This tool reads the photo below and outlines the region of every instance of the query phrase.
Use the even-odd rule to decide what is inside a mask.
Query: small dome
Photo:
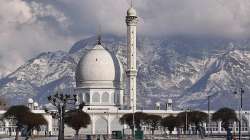
[[[122,67],[120,63],[116,57],[111,55],[105,48],[99,44],[97,44],[97,45],[81,58],[78,64],[76,72],[76,84],[78,88],[119,88],[121,87],[122,75]]]
[[[173,103],[172,99],[167,99],[167,103],[171,103],[169,104]]]
[[[136,10],[132,7],[130,7],[127,11],[127,16],[136,16]]]
[[[38,107],[38,103],[36,102],[34,102],[34,107]]]
[[[29,104],[33,104],[33,102],[34,102],[32,98],[29,98],[28,101]]]
[[[156,102],[155,106],[156,105],[158,108],[160,106],[160,102]]]

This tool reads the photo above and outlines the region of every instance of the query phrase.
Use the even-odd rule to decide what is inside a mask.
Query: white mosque
[[[107,50],[102,45],[100,39],[98,42],[88,53],[81,58],[78,64],[75,77],[76,77],[76,86],[78,95],[80,102],[85,102],[87,106],[83,109],[91,115],[92,123],[87,130],[92,134],[107,134],[105,133],[111,134],[112,131],[122,130],[123,126],[119,124],[119,119],[123,114],[128,113],[136,112],[136,78],[137,74],[136,61],[136,27],[138,20],[135,9],[132,7],[128,9],[126,18],[127,30],[127,67],[125,71],[123,67],[118,58]],[[129,94],[125,94],[124,87],[125,89],[125,76],[127,76],[128,83],[127,88]]]
[[[135,9],[131,7],[128,9],[126,18],[127,28],[127,67],[125,71],[123,67],[118,58],[107,50],[101,44],[101,40],[98,40],[98,43],[85,55],[81,58],[78,64],[75,77],[76,79],[76,85],[81,101],[85,102],[88,106],[88,110],[113,110],[118,108],[122,109],[126,108],[125,106],[129,107],[132,110],[136,111],[136,78],[137,74],[136,61],[136,25],[138,20]],[[128,79],[128,91],[129,95],[128,97],[129,101],[124,102],[126,98],[124,93],[125,81],[125,75]],[[129,104],[125,103],[129,102]]]
[[[75,75],[76,81],[76,90],[80,102],[85,102],[86,106],[82,109],[91,116],[91,124],[86,129],[81,129],[80,134],[110,134],[114,131],[121,131],[125,130],[128,134],[130,131],[128,127],[120,124],[119,120],[122,115],[139,111],[142,111],[146,113],[159,115],[163,117],[167,116],[171,114],[175,115],[182,111],[172,111],[172,100],[168,98],[165,109],[161,109],[159,103],[156,103],[155,110],[137,110],[136,105],[136,80],[137,76],[136,57],[136,26],[138,22],[138,18],[136,14],[136,10],[131,6],[127,11],[126,21],[127,29],[127,67],[123,69],[123,66],[115,55],[111,53],[101,44],[101,40],[99,39],[96,45],[86,54],[81,58],[77,66]],[[52,116],[37,108],[38,104],[30,100],[28,101],[29,107],[33,109],[33,112],[43,114],[48,121],[48,125],[41,130],[46,131],[54,135],[58,134],[58,129],[57,120],[52,118]],[[215,133],[225,133],[221,126],[221,122],[211,122],[209,126],[205,125],[207,131]],[[10,133],[7,131],[15,131],[14,126],[10,121],[6,120],[0,124],[0,133]],[[243,118],[242,129],[242,133],[248,133],[249,129],[249,122],[250,112],[244,112]],[[65,135],[73,135],[74,133],[71,128],[65,127]],[[237,132],[238,128],[236,121],[233,125],[234,130]],[[127,78],[128,84],[126,87],[125,78]],[[147,128],[145,127],[143,132],[147,133]],[[124,91],[127,86],[128,91]],[[158,130],[158,134],[163,131]],[[13,128],[14,129],[4,129],[7,128]],[[0,112],[1,115],[4,112]]]

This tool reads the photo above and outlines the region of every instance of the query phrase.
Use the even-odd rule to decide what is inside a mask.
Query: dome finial
[[[131,0],[130,7],[127,11],[127,16],[136,16],[136,11],[133,7],[133,0]]]
[[[101,35],[100,34],[98,35],[97,44],[100,45],[101,45]]]
[[[101,25],[99,24],[98,30],[97,41],[97,45],[101,45]]]

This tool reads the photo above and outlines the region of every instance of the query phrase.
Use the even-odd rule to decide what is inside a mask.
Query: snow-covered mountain
[[[250,92],[250,42],[246,40],[237,41],[213,39],[193,39],[180,37],[164,38],[138,37],[137,59],[138,63],[138,106],[146,106],[146,108],[159,101],[164,104],[168,98],[173,98],[175,107],[207,108],[207,97],[211,95],[211,108],[216,109],[220,107],[225,106],[237,108],[239,104],[239,96],[233,94],[235,90],[239,90],[240,87],[243,87],[245,91],[243,100],[244,108],[250,109]],[[0,80],[0,94],[13,104],[18,104],[26,102],[27,98],[32,97],[41,103],[46,103],[48,95],[53,94],[60,89],[68,89],[63,92],[72,92],[73,87],[75,87],[75,69],[78,61],[96,42],[96,37],[91,37],[80,41],[74,44],[68,52],[59,51],[42,53],[38,56],[32,59],[12,73]],[[103,46],[118,56],[122,63],[126,66],[126,38],[110,35],[103,36]]]

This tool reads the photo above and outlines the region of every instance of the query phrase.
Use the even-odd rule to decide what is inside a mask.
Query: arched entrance
[[[116,117],[113,119],[112,120],[110,124],[111,126],[111,131],[122,131],[123,130],[123,126],[120,124],[119,119],[120,118]]]
[[[95,126],[95,133],[98,134],[107,134],[108,130],[108,124],[107,120],[103,117],[98,117],[97,119],[96,117]]]

